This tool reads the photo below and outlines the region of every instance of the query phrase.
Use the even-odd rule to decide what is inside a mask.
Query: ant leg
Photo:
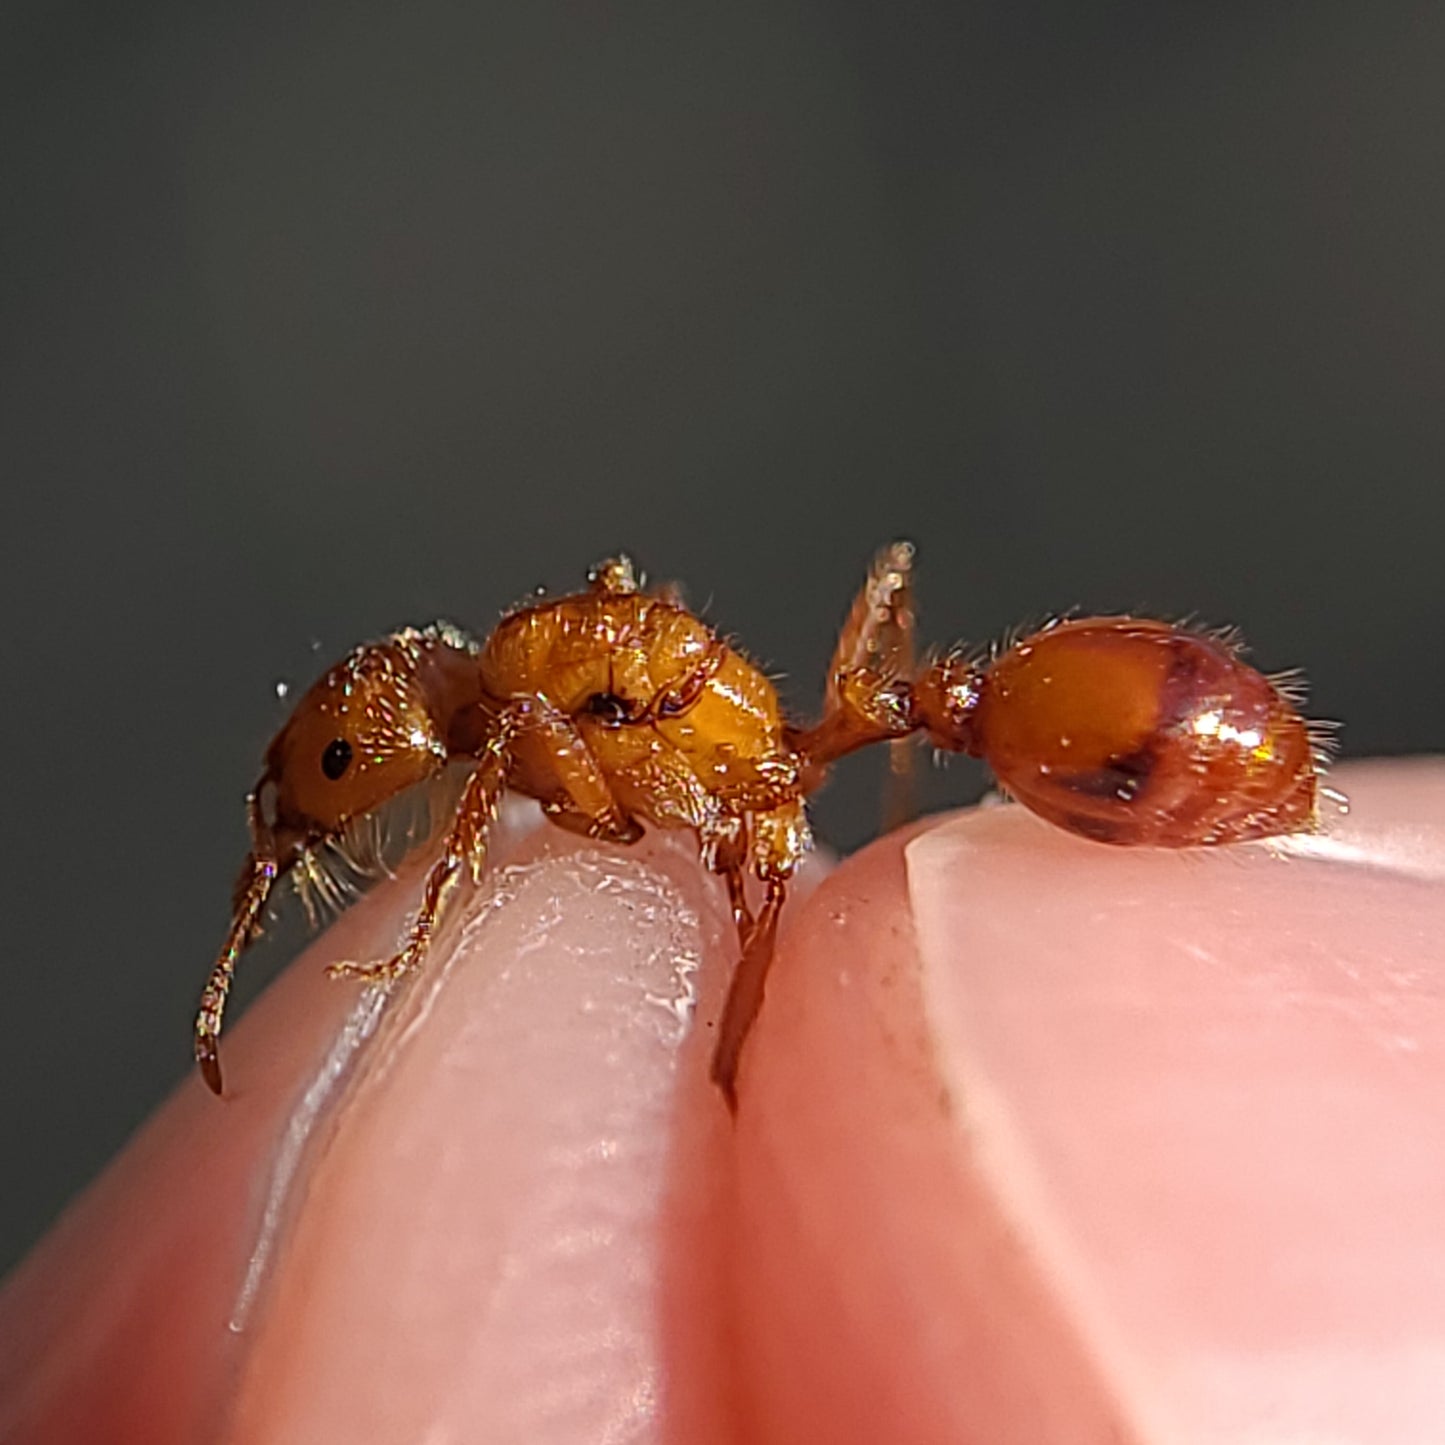
[[[647,798],[649,820],[658,827],[690,828],[698,835],[704,858],[715,871],[726,871],[714,861],[716,847],[728,844],[740,821],[729,822],[718,800],[700,781],[683,754],[665,747],[640,757],[608,777],[575,719],[534,699],[518,747],[518,759],[532,779],[553,784],[544,797],[544,810],[553,823],[584,836],[631,844],[645,831],[614,792],[613,778],[619,778],[631,794]],[[696,670],[674,688],[659,694],[648,711],[675,718],[690,705],[716,669],[711,649],[701,659]],[[745,857],[745,842],[738,843],[740,860]]]
[[[446,899],[463,869],[468,869],[474,882],[479,879],[485,861],[487,841],[507,784],[511,739],[522,723],[518,712],[504,712],[463,792],[452,824],[445,836],[442,855],[428,872],[421,902],[402,949],[390,959],[364,963],[341,961],[329,965],[327,972],[333,978],[350,977],[383,982],[394,980],[417,968],[424,960]]]
[[[840,705],[840,679],[860,669],[891,677],[912,675],[916,623],[912,587],[913,544],[896,542],[882,549],[873,560],[864,583],[855,598],[840,633],[830,665],[825,694],[825,713]]]
[[[810,792],[822,783],[831,764],[842,756],[878,741],[905,740],[916,729],[911,702],[915,624],[911,583],[912,545],[900,541],[882,550],[875,559],[844,623],[829,668],[822,721],[814,728],[790,730],[789,742],[804,760],[804,786]],[[906,775],[909,768],[896,754],[895,771]]]
[[[785,901],[787,882],[810,844],[810,833],[801,799],[753,817],[753,852],[756,870],[764,883],[764,901],[755,921],[747,918],[745,903],[738,919],[742,951],[723,1008],[710,1073],[733,1113],[737,1108],[736,1079],[742,1051],[763,1002],[767,977],[773,960],[779,916]]]
[[[747,860],[748,838],[745,819],[732,816],[710,830],[704,850],[705,858],[712,870],[724,878],[735,925],[743,949],[754,925],[754,920],[746,898],[745,885],[745,872]]]
[[[631,817],[618,819],[607,817],[600,819],[575,808],[567,799],[551,801],[543,805],[544,814],[550,822],[566,831],[588,838],[626,845],[634,844],[644,836],[643,826]]]
[[[627,844],[639,841],[644,828],[622,808],[587,741],[573,719],[543,701],[530,699],[520,747],[526,749],[526,759],[535,773],[549,774],[558,791],[543,802],[544,812],[554,824],[582,836]]]
[[[907,543],[895,543],[876,558],[863,593],[876,589],[877,596],[872,615],[880,620],[875,634],[864,639],[865,644],[882,653],[886,664],[881,670],[892,686],[899,678],[912,679],[917,666],[916,610],[911,583],[912,545]],[[888,770],[883,799],[883,829],[888,832],[911,820],[918,813],[916,772],[918,749],[913,735],[893,736],[888,744]]]
[[[769,879],[765,885],[765,898],[756,920],[747,930],[740,959],[733,975],[721,1018],[710,1070],[711,1078],[722,1092],[731,1112],[737,1113],[736,1081],[742,1050],[762,1004],[767,976],[774,953],[778,918],[785,899],[786,885],[783,879]]]

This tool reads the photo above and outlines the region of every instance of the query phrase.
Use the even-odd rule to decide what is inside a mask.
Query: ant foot
[[[382,961],[362,962],[342,960],[327,965],[326,972],[329,977],[335,979],[356,979],[372,983],[391,983],[411,972],[418,961],[412,950],[408,949],[387,960]]]

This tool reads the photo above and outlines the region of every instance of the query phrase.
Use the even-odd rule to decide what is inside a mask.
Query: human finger
[[[731,921],[719,890],[676,839],[656,838],[633,850],[603,849],[543,828],[460,909],[466,921],[441,935],[425,973],[390,1000],[323,977],[325,962],[390,953],[415,884],[379,888],[304,955],[225,1039],[227,1098],[219,1101],[190,1079],[11,1280],[0,1301],[0,1356],[0,1439],[8,1441],[388,1441],[424,1438],[539,1442],[662,1439],[663,1421],[691,1420],[687,1439],[727,1438],[717,1276],[723,1230],[714,1222],[728,1115],[706,1080],[706,1039],[689,1022],[714,1015],[731,953]]]
[[[1435,762],[1340,769],[1353,809],[1322,838],[1184,854],[1103,848],[1048,829],[1018,809],[982,810],[877,845],[842,867],[793,922],[743,1072],[738,1127],[737,1328],[745,1437],[756,1441],[1011,1442],[1281,1440],[1421,1441],[1438,1438],[1445,1397],[1436,1344],[1445,1330],[1445,980],[1439,943],[1445,920],[1445,768]]]

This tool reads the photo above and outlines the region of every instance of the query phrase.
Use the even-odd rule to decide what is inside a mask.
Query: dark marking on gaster
[[[1137,802],[1145,790],[1159,760],[1157,752],[1151,748],[1143,748],[1133,753],[1111,757],[1102,768],[1066,775],[1056,773],[1059,782],[1070,791],[1081,796],[1131,803]]]

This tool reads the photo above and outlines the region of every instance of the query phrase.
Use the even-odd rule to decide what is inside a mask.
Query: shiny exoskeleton
[[[1008,793],[1059,827],[1102,842],[1179,847],[1230,842],[1310,829],[1316,821],[1320,749],[1286,689],[1249,667],[1227,641],[1152,620],[1092,618],[1056,624],[1026,637],[987,662],[952,655],[915,668],[910,546],[898,543],[879,554],[843,628],[828,674],[822,719],[810,729],[789,724],[765,675],[669,593],[643,590],[625,558],[598,566],[587,591],[511,612],[480,645],[447,624],[403,631],[353,652],[306,693],[266,753],[264,774],[248,799],[252,848],[238,885],[231,928],[205,989],[196,1025],[195,1054],[208,1085],[221,1091],[217,1044],[236,959],[259,933],[270,892],[281,875],[322,882],[325,849],[347,852],[384,804],[460,762],[470,769],[402,949],[389,960],[333,965],[332,973],[387,981],[422,963],[447,899],[462,874],[481,875],[492,821],[508,790],[537,799],[552,822],[590,837],[630,844],[647,825],[690,830],[706,865],[725,879],[742,947],[713,1055],[713,1077],[733,1105],[740,1050],[759,1007],[788,882],[811,843],[805,801],[838,758],[865,745],[921,735],[936,747],[985,758]],[[756,912],[746,893],[749,876],[762,884]]]

